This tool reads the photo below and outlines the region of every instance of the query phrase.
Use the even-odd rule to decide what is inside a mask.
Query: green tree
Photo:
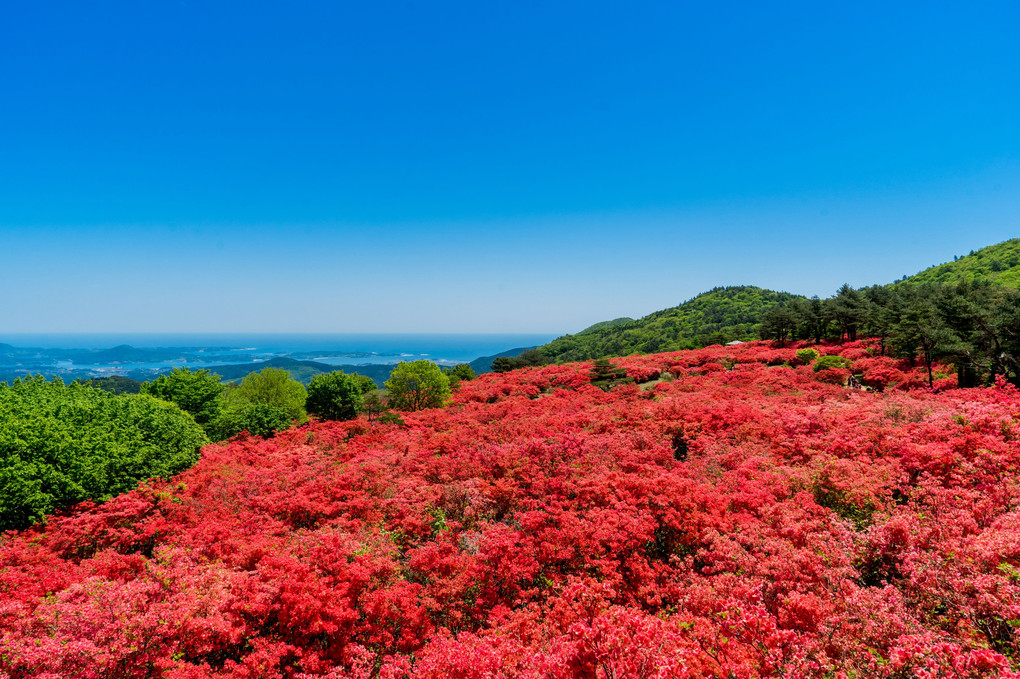
[[[612,363],[607,359],[595,359],[593,363],[591,372],[589,373],[590,383],[594,386],[598,387],[604,391],[609,391],[617,385],[634,381],[634,379],[627,376],[627,370]]]
[[[376,390],[378,387],[373,379],[366,375],[361,375],[357,373],[350,375],[354,378],[362,395],[366,395],[371,392]]]
[[[464,381],[469,381],[477,377],[477,375],[473,368],[468,363],[463,363],[444,370],[444,371],[448,376],[457,378]]]
[[[887,341],[898,318],[896,313],[897,305],[897,289],[893,287],[876,285],[862,290],[862,294],[867,301],[869,313],[867,315],[864,326],[864,332],[869,336],[879,338],[881,355],[885,355],[886,351]]]
[[[312,414],[327,420],[348,420],[356,418],[363,406],[363,393],[358,379],[341,371],[335,371],[314,376],[310,382],[307,391],[306,409]]]
[[[224,412],[216,421],[219,432],[221,438],[226,438],[243,431],[255,436],[270,438],[277,432],[289,428],[292,424],[292,420],[284,409],[268,403],[256,402],[230,409]]]
[[[449,379],[434,362],[423,360],[398,363],[391,372],[389,379],[384,383],[388,392],[389,404],[398,410],[413,411],[440,406],[451,395]]]
[[[173,368],[172,373],[161,375],[151,382],[146,382],[141,385],[141,393],[148,394],[162,400],[174,403],[183,410],[192,415],[197,423],[205,427],[219,415],[221,408],[220,396],[225,389],[218,376],[205,369],[193,371],[189,368]]]
[[[856,341],[858,331],[868,318],[869,308],[869,302],[863,295],[848,284],[844,284],[838,291],[836,296],[828,301],[830,316],[837,326],[841,335],[841,340]]]
[[[515,369],[520,366],[515,364],[513,357],[496,357],[491,364],[491,370],[498,373],[507,372]]]
[[[913,360],[920,358],[926,367],[929,382],[929,386],[933,386],[933,365],[935,361],[951,353],[961,340],[946,324],[936,305],[935,298],[938,293],[938,288],[926,285],[919,288],[905,289],[900,293],[904,296],[904,303],[897,322],[892,331],[891,338],[894,349],[901,355]]]
[[[308,395],[305,387],[291,377],[287,369],[268,367],[259,372],[253,372],[244,377],[238,386],[230,386],[223,392],[221,413],[209,428],[215,438],[224,439],[246,429],[251,433],[255,433],[249,425],[263,432],[275,433],[295,422],[302,422],[306,419],[305,404]],[[252,408],[257,405],[267,406],[275,410],[267,408]],[[267,423],[274,423],[270,428]]]
[[[989,346],[990,360],[990,374],[989,378],[992,382],[998,374],[1002,374],[1015,385],[1020,386],[1020,293],[1011,290],[1005,292],[1000,303],[992,311],[991,317],[994,331],[994,342]]]
[[[471,366],[465,363],[456,365],[451,367],[446,367],[442,368],[442,372],[449,378],[451,391],[459,388],[461,381],[469,381],[478,376]]]
[[[85,380],[80,380],[83,384],[118,395],[125,394],[136,394],[141,393],[141,388],[142,382],[120,376],[115,375],[110,377],[93,378]]]
[[[768,310],[765,314],[759,329],[759,334],[762,339],[776,340],[780,346],[784,346],[787,339],[793,337],[801,321],[800,317],[792,305],[781,304]]]
[[[536,348],[531,348],[525,350],[516,356],[510,357],[498,357],[493,360],[491,367],[494,372],[505,372],[516,369],[527,367],[541,366],[549,363],[549,359],[540,351]]]
[[[305,406],[307,391],[301,383],[293,379],[287,369],[268,367],[259,372],[251,373],[244,377],[237,388],[227,390],[224,395],[227,406],[242,404],[263,403],[277,407],[284,411],[291,420],[303,421],[306,417]]]
[[[366,412],[370,421],[375,419],[384,412],[385,408],[377,393],[370,393],[364,397],[364,412]]]

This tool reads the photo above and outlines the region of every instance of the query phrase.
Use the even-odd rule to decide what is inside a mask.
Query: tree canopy
[[[852,341],[861,336],[878,338],[880,352],[922,363],[926,368],[929,385],[935,384],[934,365],[937,360],[955,366],[959,385],[965,387],[990,384],[1000,375],[1020,386],[1020,297],[1019,291],[983,280],[962,280],[953,285],[900,283],[892,286],[875,286],[855,290],[844,284],[834,297],[824,300],[792,300],[767,312],[760,328],[761,337],[783,344],[787,339],[821,341],[825,339]]]
[[[441,406],[451,393],[449,380],[436,363],[424,360],[409,362],[400,362],[392,371],[389,378],[384,384],[388,391],[389,405],[399,410],[412,411]]]
[[[225,392],[225,400],[227,407],[257,403],[262,403],[280,408],[293,420],[302,420],[306,417],[305,407],[307,392],[302,384],[292,378],[287,370],[280,368],[268,367],[259,372],[246,375],[237,387],[229,389]]]
[[[220,376],[205,369],[193,371],[188,367],[174,368],[172,373],[161,375],[151,382],[146,382],[141,385],[141,392],[174,403],[186,412],[192,415],[197,423],[205,427],[218,416],[221,410],[220,396],[224,390],[224,386],[220,381]]]
[[[259,372],[246,375],[238,386],[228,386],[222,397],[223,408],[212,428],[216,438],[224,439],[246,429],[251,434],[269,436],[295,422],[303,422],[306,418],[305,405],[308,393],[301,383],[291,378],[287,370],[280,368],[268,367]]]
[[[314,376],[309,384],[306,405],[307,412],[327,420],[348,420],[357,417],[363,407],[363,395],[362,386],[364,382],[354,375],[349,375],[341,371],[335,371]]]
[[[166,477],[190,467],[199,457],[199,448],[209,441],[194,419],[175,405],[147,395],[117,395],[77,383],[65,385],[60,380],[46,381],[40,376],[0,385],[0,530],[27,527],[53,511],[84,500],[102,501],[135,487],[139,481],[151,477]]]

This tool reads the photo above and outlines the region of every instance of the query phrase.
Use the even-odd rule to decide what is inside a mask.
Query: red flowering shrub
[[[851,375],[850,370],[844,368],[835,367],[822,370],[816,373],[816,378],[820,381],[832,384],[842,385],[847,383]]]
[[[451,407],[404,414],[404,425],[317,421],[267,441],[251,438],[206,447],[199,465],[167,482],[152,483],[99,506],[85,505],[40,527],[0,539],[0,677],[332,678],[647,677],[880,677],[1019,677],[1020,555],[1020,394],[1010,386],[955,391],[953,377],[941,377],[933,391],[918,368],[871,354],[866,342],[852,344],[852,370],[885,393],[844,388],[848,370],[795,366],[797,346],[781,350],[759,343],[613,360],[639,381],[668,370],[677,378],[649,385],[621,384],[606,392],[590,384],[590,364],[535,367],[464,382]]]
[[[642,383],[657,379],[660,377],[662,371],[656,367],[641,365],[631,365],[626,367],[627,376],[632,378],[637,382]]]

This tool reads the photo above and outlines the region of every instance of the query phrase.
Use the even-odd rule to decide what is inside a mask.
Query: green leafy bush
[[[378,386],[372,378],[366,375],[361,375],[355,372],[351,376],[358,385],[362,395],[365,395],[379,388]]]
[[[363,408],[363,393],[358,379],[341,371],[335,371],[314,376],[309,384],[306,405],[308,412],[327,420],[349,420],[355,418]]]
[[[846,369],[850,368],[850,361],[845,358],[845,357],[837,355],[827,355],[819,358],[813,368],[814,372],[818,372],[824,370],[835,369],[839,368]]]
[[[449,367],[443,367],[442,372],[449,380],[451,392],[459,389],[461,381],[469,381],[476,378],[477,374],[473,368],[468,364],[464,363]]]
[[[296,422],[303,422],[307,419],[305,408],[307,392],[304,386],[292,378],[287,370],[280,368],[268,367],[259,372],[247,374],[238,386],[228,386],[221,396],[221,412],[211,424],[210,430],[213,437],[220,440],[228,438],[244,430],[259,436],[270,436],[276,432],[288,428]]]
[[[800,364],[807,365],[818,359],[819,354],[815,349],[801,349],[795,353]]]
[[[234,408],[224,412],[217,421],[217,435],[222,438],[228,438],[243,431],[247,432],[252,435],[264,438],[271,438],[276,432],[288,429],[292,424],[292,420],[289,414],[281,407],[267,403],[257,402]]]
[[[183,410],[191,414],[198,423],[205,427],[219,415],[221,407],[220,396],[224,390],[219,376],[205,369],[194,371],[187,367],[183,368],[174,368],[172,373],[161,375],[151,382],[146,382],[141,385],[141,392],[176,404]]]
[[[140,480],[152,477],[167,477],[190,467],[198,460],[200,447],[209,441],[192,417],[173,404],[145,395],[116,395],[82,384],[65,385],[59,380],[47,381],[40,376],[0,384],[0,530],[26,528],[51,512],[85,500],[101,501],[134,488]]]
[[[388,393],[389,405],[396,409],[406,411],[415,411],[427,408],[439,407],[451,395],[449,378],[441,370],[437,364],[425,359],[411,362],[400,362],[392,370],[389,379],[384,383]]]
[[[308,392],[301,383],[291,377],[290,373],[282,368],[268,367],[259,372],[247,374],[236,388],[228,389],[224,394],[224,401],[227,409],[239,406],[243,407],[255,403],[264,403],[278,407],[287,413],[290,419],[301,421],[306,419],[305,405]]]

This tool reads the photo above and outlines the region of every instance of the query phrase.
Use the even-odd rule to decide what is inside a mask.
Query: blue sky
[[[669,307],[716,285],[747,284],[827,297],[842,283],[880,284],[1020,233],[1020,6],[1015,3],[672,3],[210,2],[4,2],[0,17],[0,312],[5,332],[571,332],[599,320]]]

